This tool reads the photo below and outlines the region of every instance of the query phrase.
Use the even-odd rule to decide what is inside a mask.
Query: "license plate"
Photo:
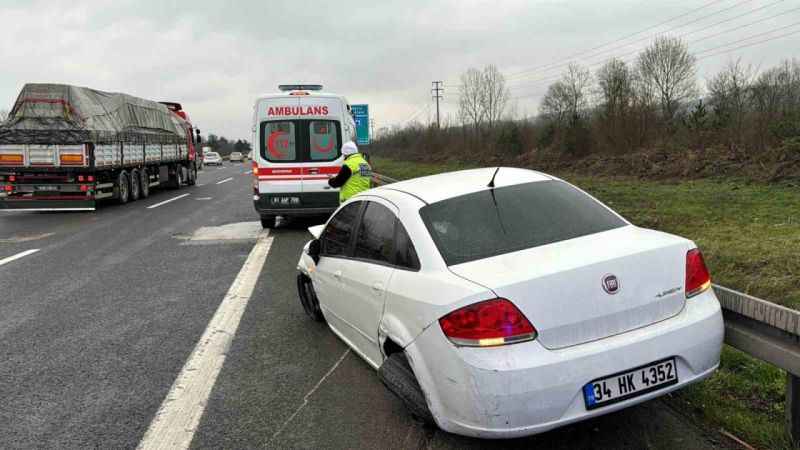
[[[50,185],[44,185],[40,186],[36,186],[36,190],[39,191],[58,191],[59,187],[58,186]]]
[[[274,205],[288,206],[291,205],[299,205],[300,201],[299,197],[293,196],[276,196],[271,198],[271,203]]]
[[[676,383],[678,382],[677,369],[674,358],[669,358],[634,369],[595,380],[585,385],[583,389],[585,404],[588,410],[594,409],[648,393]]]

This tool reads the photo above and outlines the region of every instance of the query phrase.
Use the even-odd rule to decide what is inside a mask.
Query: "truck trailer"
[[[198,169],[196,147],[200,139],[179,103],[152,101],[120,93],[110,93],[77,86],[58,84],[25,84],[6,121],[0,125],[0,210],[63,210],[80,211],[95,210],[98,200],[111,199],[124,203],[148,197],[152,188],[164,186],[175,189],[196,183]]]

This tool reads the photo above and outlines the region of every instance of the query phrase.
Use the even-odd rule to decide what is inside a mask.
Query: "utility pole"
[[[432,98],[436,99],[436,116],[437,128],[440,128],[440,110],[439,101],[443,98],[442,94],[444,90],[443,81],[433,81],[432,84],[433,85],[432,92],[433,93]]]
[[[375,138],[375,134],[374,130],[375,122],[374,118],[370,118],[370,123],[369,121],[370,127],[370,135],[371,139],[373,139]]]

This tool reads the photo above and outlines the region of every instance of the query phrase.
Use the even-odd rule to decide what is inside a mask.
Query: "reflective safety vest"
[[[351,175],[341,188],[339,196],[340,203],[359,193],[371,188],[372,168],[360,153],[356,153],[347,157],[344,163],[351,171]]]

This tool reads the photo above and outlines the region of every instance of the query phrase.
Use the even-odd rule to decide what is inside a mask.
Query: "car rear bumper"
[[[568,424],[622,409],[665,394],[706,378],[718,367],[724,329],[719,303],[710,289],[705,293],[688,300],[683,311],[674,317],[646,327],[596,341],[557,350],[547,350],[536,341],[491,348],[456,347],[448,341],[438,325],[428,327],[406,350],[415,373],[426,395],[430,409],[442,429],[454,433],[483,438],[511,438],[539,433]],[[584,385],[599,378],[637,367],[669,357],[675,357],[678,373],[678,383],[674,385],[600,408],[589,410],[585,406],[582,389]]]

